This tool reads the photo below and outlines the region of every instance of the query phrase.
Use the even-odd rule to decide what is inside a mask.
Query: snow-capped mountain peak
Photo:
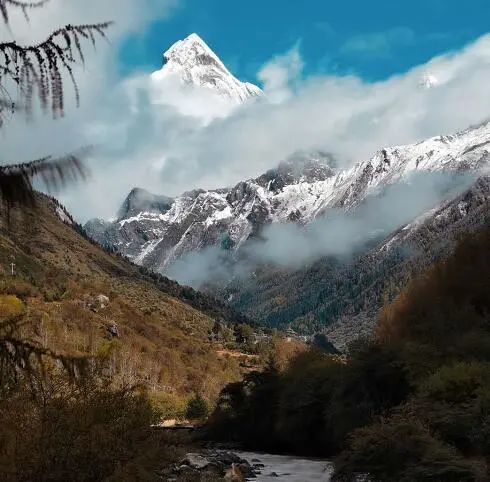
[[[226,74],[230,74],[226,67],[200,36],[194,33],[183,40],[180,40],[173,44],[164,54],[165,63],[171,63],[170,67],[174,68],[178,65],[182,67],[185,73],[190,73],[197,66],[212,66]]]
[[[220,96],[237,104],[241,104],[252,98],[264,95],[260,88],[247,82],[241,82],[229,71],[221,60],[198,34],[194,33],[183,40],[179,40],[164,53],[164,65],[160,70],[152,74],[153,80],[162,80],[169,77],[176,77],[185,85],[212,90]]]

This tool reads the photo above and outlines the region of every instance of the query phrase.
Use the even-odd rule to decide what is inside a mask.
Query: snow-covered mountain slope
[[[281,328],[291,326],[302,333],[324,332],[337,348],[345,350],[346,344],[362,335],[370,335],[375,327],[378,310],[397,297],[410,280],[424,272],[436,261],[449,255],[462,235],[478,230],[487,225],[490,202],[490,176],[481,176],[464,192],[450,201],[443,202],[422,217],[400,228],[369,249],[351,257],[343,263],[326,256],[307,264],[299,269],[288,269],[270,266],[255,271],[253,276],[236,279],[225,287],[217,287],[221,298],[227,300],[235,309],[252,317],[262,324]]]
[[[291,221],[306,224],[332,208],[352,210],[368,196],[377,192],[389,185],[409,179],[412,174],[447,171],[476,171],[488,167],[490,159],[490,122],[453,135],[436,137],[416,144],[381,149],[371,160],[361,162],[348,169],[340,169],[331,157],[321,153],[289,161],[255,179],[244,181],[231,188],[212,190],[193,190],[173,199],[166,198],[165,208],[142,209],[138,212],[132,211],[115,222],[107,224],[95,219],[86,224],[86,231],[98,242],[110,246],[131,258],[135,262],[160,271],[187,253],[213,245],[221,245],[227,249],[237,249],[249,238],[257,235],[265,224]]]
[[[152,74],[152,79],[157,83],[170,78],[178,79],[182,84],[210,90],[235,104],[241,104],[254,97],[259,97],[263,94],[260,88],[248,82],[242,82],[232,75],[223,63],[204,41],[197,34],[193,33],[183,40],[178,41],[164,53],[164,64],[162,68]]]

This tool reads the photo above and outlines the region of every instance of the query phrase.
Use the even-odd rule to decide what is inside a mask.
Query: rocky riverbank
[[[178,463],[168,468],[163,475],[165,480],[169,482],[190,481],[213,481],[224,480],[234,482],[243,482],[251,480],[258,482],[264,482],[276,480],[283,482],[308,482],[312,481],[323,482],[329,482],[334,469],[329,461],[247,452],[232,452],[224,450],[217,450],[207,449],[196,453],[189,453]]]
[[[241,482],[252,479],[256,479],[262,464],[250,462],[234,453],[220,450],[211,450],[207,449],[197,453],[189,453],[179,462],[167,468],[162,475],[167,482],[177,482],[181,480],[211,481],[216,480],[225,480],[233,482]]]

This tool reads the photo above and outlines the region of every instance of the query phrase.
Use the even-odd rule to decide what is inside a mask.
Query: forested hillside
[[[265,372],[250,374],[244,381],[231,384],[222,391],[210,428],[212,436],[227,440],[242,440],[251,448],[336,457],[336,481],[353,481],[357,476],[369,474],[368,480],[385,481],[487,481],[490,476],[490,230],[488,226],[460,241],[454,254],[436,264],[410,284],[393,303],[385,306],[379,317],[374,339],[370,341],[361,339],[350,345],[348,355],[344,357],[332,357],[313,350],[300,355],[283,371],[272,365]]]
[[[490,196],[490,181],[488,177],[482,177],[464,194],[432,211],[424,218],[392,234],[389,238],[375,242],[367,253],[345,258],[324,258],[298,270],[284,270],[269,266],[255,271],[254,276],[243,282],[238,280],[236,286],[231,285],[222,294],[223,298],[230,298],[233,306],[269,326],[283,327],[290,324],[295,328],[303,332],[325,331],[328,337],[339,347],[345,347],[346,343],[362,334],[371,334],[379,308],[385,303],[393,300],[414,276],[451,252],[459,236],[466,232],[476,230],[487,222]]]

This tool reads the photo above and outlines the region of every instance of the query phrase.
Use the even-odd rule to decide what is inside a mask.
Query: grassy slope
[[[138,268],[122,259],[105,252],[85,239],[69,225],[62,223],[56,213],[56,206],[47,197],[39,196],[38,206],[22,213],[14,210],[10,213],[10,224],[7,226],[5,214],[1,217],[0,238],[0,286],[3,293],[13,293],[25,300],[29,323],[23,328],[33,340],[54,350],[66,353],[100,355],[104,360],[105,374],[119,384],[145,383],[153,389],[155,395],[171,400],[196,391],[210,398],[215,397],[222,385],[240,376],[239,360],[221,357],[216,352],[220,347],[208,342],[208,332],[213,325],[214,319],[180,299],[164,292],[165,287],[158,286],[147,276],[142,276]],[[86,307],[87,301],[101,293],[111,299],[108,307],[96,313]],[[111,338],[106,329],[113,324],[117,325],[120,337]],[[9,266],[14,259],[17,274],[12,278]],[[230,313],[221,311],[220,316],[232,322]],[[171,284],[169,291],[175,294],[175,286]]]

